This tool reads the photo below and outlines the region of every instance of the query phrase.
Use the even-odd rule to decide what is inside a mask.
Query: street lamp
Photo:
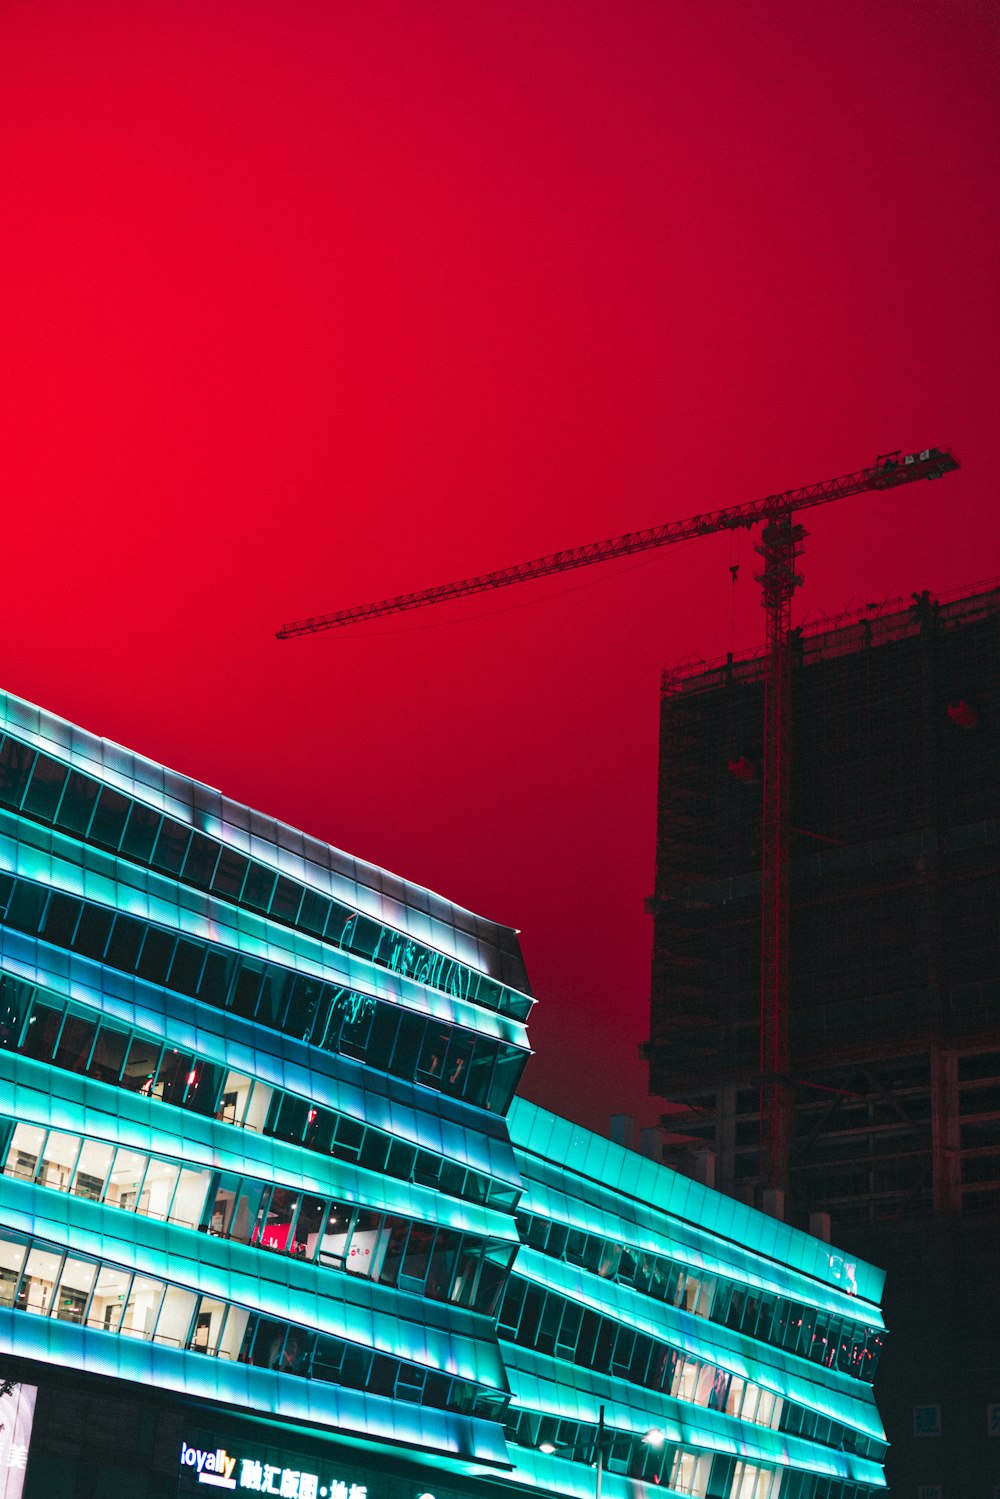
[[[596,1470],[595,1499],[602,1499],[602,1484],[604,1465],[605,1410],[603,1403],[599,1408],[597,1430],[592,1451],[593,1455],[591,1460]],[[652,1427],[643,1434],[642,1441],[652,1448],[657,1450],[663,1447],[666,1439],[665,1431],[658,1427]],[[552,1455],[560,1451],[568,1451],[570,1448],[559,1448],[552,1442],[547,1440],[539,1443],[539,1450],[546,1455]]]
[[[602,1403],[599,1408],[599,1415],[597,1431],[595,1440],[596,1470],[595,1499],[602,1499],[602,1486],[604,1447],[605,1407]]]

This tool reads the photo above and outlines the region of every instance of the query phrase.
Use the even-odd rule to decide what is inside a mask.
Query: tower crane
[[[791,1080],[789,1072],[789,899],[791,678],[789,648],[792,597],[802,578],[794,570],[807,532],[793,518],[798,511],[866,492],[896,488],[918,480],[939,478],[959,467],[958,460],[947,450],[931,448],[904,455],[901,450],[879,456],[871,466],[836,478],[541,557],[492,572],[285,624],[276,633],[284,640],[497,589],[723,531],[763,526],[758,552],[764,564],[758,575],[766,618],[766,648],[762,838],[760,1019],[761,1181],[763,1188],[787,1190],[791,1129]]]

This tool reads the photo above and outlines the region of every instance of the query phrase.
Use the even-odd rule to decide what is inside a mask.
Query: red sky
[[[999,24],[992,0],[738,0],[399,0],[142,0],[10,0],[0,8],[1,430],[5,498],[2,682],[17,693],[520,929],[537,998],[526,1093],[599,1129],[616,1109],[655,1119],[636,1052],[647,1025],[659,671],[665,664],[755,647],[763,632],[749,539],[718,538],[343,633],[276,643],[278,624],[852,470],[890,447],[952,446],[964,471],[943,481],[811,511],[798,619],[928,587],[947,591],[1000,574],[996,495]]]

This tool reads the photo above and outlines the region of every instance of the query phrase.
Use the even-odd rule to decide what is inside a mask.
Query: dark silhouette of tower
[[[1000,588],[948,600],[920,593],[904,604],[875,607],[794,635],[791,667],[788,1076],[777,1080],[792,1097],[789,1180],[784,1216],[889,1269],[886,1304],[890,1335],[879,1392],[893,1448],[887,1472],[895,1493],[925,1496],[1000,1492],[1000,1389],[995,1330],[1000,1326],[1000,644]],[[649,1056],[650,1091],[668,1099],[664,1159],[737,1197],[762,1199],[760,1020],[763,658],[667,672],[663,680],[653,964]]]

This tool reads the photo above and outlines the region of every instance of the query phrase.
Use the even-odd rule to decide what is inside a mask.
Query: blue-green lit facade
[[[204,1495],[212,1488],[301,1499],[384,1499],[538,1493],[623,1499],[682,1494],[731,1499],[861,1499],[882,1489],[883,1437],[870,1389],[882,1337],[879,1272],[514,1097],[526,1057],[531,998],[515,934],[9,696],[0,699],[0,1377],[34,1401],[34,1435],[0,1450],[0,1493],[26,1499]],[[122,1450],[113,1433],[131,1425],[139,1435]]]

